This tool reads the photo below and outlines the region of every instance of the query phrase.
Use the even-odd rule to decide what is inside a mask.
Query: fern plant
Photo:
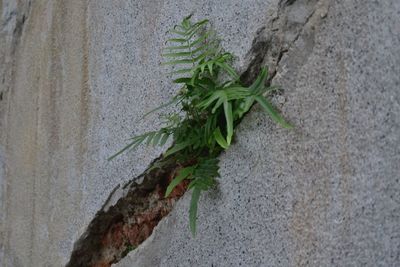
[[[263,68],[254,82],[248,88],[242,84],[239,76],[231,65],[233,55],[223,51],[214,31],[210,30],[208,19],[193,23],[190,15],[170,31],[175,36],[168,40],[169,45],[164,50],[163,56],[167,60],[162,64],[172,66],[172,74],[175,78],[173,82],[183,85],[178,94],[168,103],[156,108],[153,112],[174,103],[179,103],[185,116],[181,117],[178,113],[168,117],[165,126],[157,131],[149,132],[132,138],[130,143],[110,158],[114,158],[126,150],[135,148],[141,144],[154,145],[164,145],[170,137],[173,141],[173,145],[164,153],[164,160],[173,157],[187,167],[182,168],[168,186],[164,196],[167,197],[175,187],[185,180],[190,180],[188,188],[192,193],[189,214],[191,232],[195,235],[196,229],[197,206],[202,191],[209,190],[216,182],[215,178],[219,176],[217,155],[231,145],[234,134],[234,127],[255,102],[258,102],[268,115],[276,122],[287,129],[293,127],[284,120],[265,96],[275,88],[266,86],[268,75],[267,69]],[[187,161],[192,163],[187,165]]]

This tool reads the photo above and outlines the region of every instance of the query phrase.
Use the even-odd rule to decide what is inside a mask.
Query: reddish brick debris
[[[172,209],[174,204],[185,192],[188,186],[188,181],[183,182],[174,188],[170,195],[166,198],[164,197],[166,189],[166,187],[176,174],[174,170],[169,176],[167,185],[162,185],[158,184],[153,191],[148,194],[147,197],[149,204],[147,209],[133,214],[133,215],[111,225],[101,239],[101,248],[98,256],[92,264],[93,267],[109,267],[113,263],[118,262],[129,250],[138,246],[152,234],[154,228],[162,218],[169,214]]]

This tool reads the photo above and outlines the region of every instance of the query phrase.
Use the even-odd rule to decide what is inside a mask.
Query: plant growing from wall
[[[166,117],[165,126],[157,131],[148,132],[132,138],[130,143],[110,158],[111,159],[130,149],[133,149],[142,144],[163,146],[172,137],[173,145],[164,153],[162,161],[166,162],[173,159],[182,167],[166,189],[165,198],[169,195],[175,187],[184,181],[189,181],[188,189],[192,191],[189,215],[191,232],[195,235],[198,202],[202,191],[208,190],[216,183],[216,179],[219,175],[218,155],[231,145],[235,127],[255,102],[259,103],[268,115],[277,123],[286,128],[292,127],[284,120],[265,96],[276,88],[267,86],[268,73],[265,68],[261,69],[255,81],[248,88],[242,84],[239,76],[231,65],[233,55],[223,51],[215,34],[208,26],[209,20],[203,20],[193,23],[190,15],[170,31],[175,37],[167,40],[170,45],[165,48],[163,56],[167,60],[162,64],[172,66],[175,78],[173,82],[182,85],[180,92],[169,102],[150,112],[153,112],[172,104],[180,104],[181,112],[172,114]]]

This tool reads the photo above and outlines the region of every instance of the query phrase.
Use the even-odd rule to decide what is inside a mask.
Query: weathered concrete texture
[[[184,1],[34,1],[0,0],[0,186],[0,266],[63,266],[68,261],[74,244],[115,187],[139,175],[162,150],[141,148],[137,152],[124,155],[112,162],[105,159],[122,146],[131,135],[154,129],[161,124],[156,115],[138,122],[142,114],[170,98],[176,90],[171,86],[169,77],[164,77],[165,69],[160,66],[162,49],[167,35],[166,31],[188,14],[195,11],[195,18],[209,17],[224,40],[224,46],[238,55],[238,65],[244,65],[244,56],[250,49],[252,40],[256,32],[264,23],[273,6],[272,1],[198,1],[191,3]]]
[[[221,158],[221,176],[218,189],[201,197],[198,232],[196,239],[191,238],[188,228],[187,212],[190,195],[186,195],[177,205],[171,215],[161,222],[154,235],[117,265],[121,266],[400,266],[400,30],[400,1],[319,1],[312,16],[307,17],[302,33],[281,59],[274,83],[279,84],[285,89],[284,94],[275,98],[283,113],[297,126],[294,131],[284,130],[272,124],[259,108],[255,108],[243,121],[238,130],[236,142]],[[303,22],[306,1],[296,1],[280,15],[288,17],[288,28],[298,20]]]
[[[285,115],[297,127],[291,132],[274,125],[256,106],[238,127],[236,143],[221,158],[221,176],[217,190],[202,196],[199,208],[198,235],[194,240],[188,232],[188,194],[179,202],[171,215],[161,222],[154,235],[117,265],[122,266],[327,266],[400,266],[400,2],[396,0],[382,1],[330,1],[326,0],[268,1],[212,0],[194,1],[44,1],[0,0],[0,266],[63,266],[68,260],[74,244],[115,187],[139,175],[162,150],[141,148],[110,163],[105,159],[118,149],[130,135],[154,129],[161,124],[155,115],[144,121],[137,121],[144,112],[166,101],[175,91],[160,64],[167,29],[194,10],[196,18],[209,17],[224,40],[223,46],[238,56],[237,67],[243,71],[250,62],[279,63],[274,81],[285,89],[275,100]],[[257,31],[268,46],[261,61],[246,57]]]

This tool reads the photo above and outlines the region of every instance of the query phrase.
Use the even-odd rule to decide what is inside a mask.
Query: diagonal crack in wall
[[[182,197],[187,188],[187,182],[177,186],[167,199],[164,196],[166,188],[177,172],[185,166],[178,164],[176,160],[171,157],[167,159],[166,164],[160,165],[160,161],[165,159],[161,156],[151,163],[149,168],[141,175],[133,179],[122,187],[116,186],[101,209],[95,216],[85,232],[75,244],[68,266],[108,266],[119,261],[131,250],[137,247],[152,234],[154,228],[172,209],[177,200]],[[282,58],[305,31],[312,31],[326,15],[329,7],[329,0],[280,0],[276,14],[266,25],[258,30],[252,44],[251,48],[246,57],[246,68],[241,77],[242,82],[247,85],[253,82],[262,66],[268,66],[270,74],[269,84],[275,76]],[[298,8],[305,10],[300,17],[292,18],[291,13]]]

